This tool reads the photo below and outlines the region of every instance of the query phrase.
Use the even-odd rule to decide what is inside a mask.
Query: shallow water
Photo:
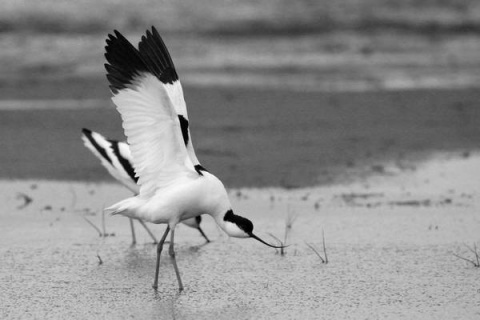
[[[478,137],[480,133],[479,90],[427,90],[351,93],[303,93],[288,91],[268,91],[235,88],[231,89],[185,87],[193,140],[196,152],[203,166],[220,177],[227,187],[279,186],[292,188],[353,180],[358,177],[372,174],[389,175],[390,166],[399,171],[413,169],[418,159],[424,159],[439,151],[450,151],[466,156],[478,148]],[[13,104],[3,102],[10,110],[0,110],[0,135],[4,138],[0,155],[0,178],[53,179],[99,181],[112,181],[109,175],[80,141],[81,128],[85,127],[99,132],[112,139],[125,140],[119,115],[105,93],[91,93],[103,86],[103,81],[68,83],[63,86],[63,98],[76,94],[80,84],[99,100],[68,100],[46,100],[60,83],[39,83],[31,90],[31,85],[19,85],[12,89],[32,94],[43,93],[43,98],[33,97]],[[83,104],[92,103],[93,107],[87,107]],[[22,110],[14,110],[19,104]]]

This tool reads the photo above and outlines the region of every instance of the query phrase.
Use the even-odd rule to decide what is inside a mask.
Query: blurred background
[[[340,0],[334,1],[288,0],[209,0],[205,1],[183,0],[174,1],[140,0],[133,3],[123,0],[81,0],[77,1],[47,0],[43,1],[21,0],[4,0],[0,11],[1,53],[1,76],[7,80],[41,77],[99,77],[103,75],[103,47],[106,34],[116,29],[126,34],[135,42],[148,26],[155,25],[166,39],[185,82],[203,85],[240,85],[269,87],[288,86],[297,90],[359,90],[376,88],[443,87],[477,85],[480,81],[480,60],[478,35],[480,31],[480,2],[472,0]]]
[[[148,27],[155,25],[167,44],[184,86],[197,152],[205,165],[233,186],[260,186],[273,185],[291,187],[331,182],[352,174],[382,174],[415,168],[413,160],[446,151],[468,156],[478,145],[480,115],[478,110],[480,75],[480,2],[472,0],[338,0],[334,1],[290,0],[177,0],[173,1],[79,0],[3,0],[0,9],[0,128],[2,147],[0,177],[107,180],[109,176],[81,144],[79,137],[81,127],[88,127],[112,138],[123,139],[120,120],[109,100],[110,95],[104,73],[104,47],[107,34],[117,28],[135,45]]]

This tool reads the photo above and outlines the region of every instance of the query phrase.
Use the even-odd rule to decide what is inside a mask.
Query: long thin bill
[[[264,241],[252,233],[248,235],[250,235],[250,237],[251,237],[266,245],[270,247],[279,249],[287,247],[288,246],[275,246],[268,243]]]

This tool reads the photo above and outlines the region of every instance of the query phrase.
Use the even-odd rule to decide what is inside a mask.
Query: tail
[[[104,212],[108,213],[112,215],[116,215],[118,214],[132,218],[145,219],[139,210],[140,206],[145,202],[137,197],[131,197],[116,203],[109,207],[104,209]]]

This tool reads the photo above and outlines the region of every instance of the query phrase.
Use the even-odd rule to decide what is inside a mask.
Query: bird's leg
[[[143,220],[139,219],[138,218],[139,223],[144,227],[147,232],[153,240],[154,241],[153,244],[157,244],[158,241],[157,241],[155,237],[151,231],[147,226]]]
[[[156,268],[154,284],[152,286],[156,291],[158,287],[158,279],[160,262],[160,258],[164,242],[170,230],[170,228],[167,224],[167,227],[160,241],[157,246],[157,255]]]
[[[203,231],[200,226],[202,219],[201,215],[199,215],[195,217],[196,227],[198,231],[199,231],[206,241],[206,243],[209,243],[210,241],[206,235]]]
[[[172,261],[176,275],[179,286],[179,290],[180,292],[183,291],[184,288],[182,283],[179,271],[176,261],[174,247],[174,229],[172,229],[171,236],[170,244],[169,249],[169,254],[172,260]]]
[[[197,228],[198,230],[205,239],[208,244],[210,241],[204,232],[199,225]]]
[[[136,238],[135,231],[134,227],[133,220],[132,218],[129,218],[131,228],[132,240],[132,245],[133,247],[136,243]]]

